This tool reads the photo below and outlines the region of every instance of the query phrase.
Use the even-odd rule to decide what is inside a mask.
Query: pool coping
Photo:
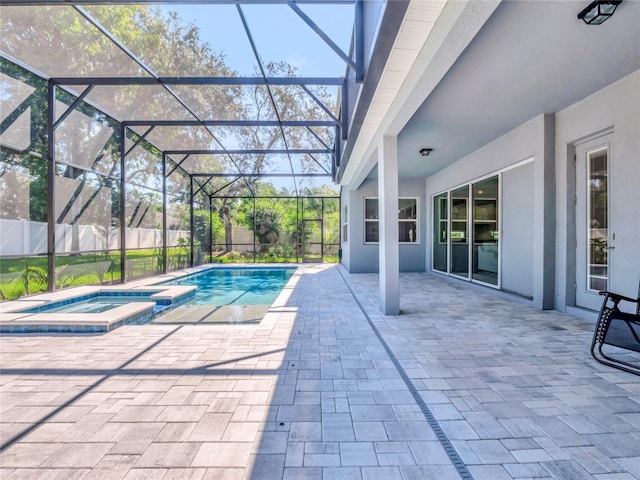
[[[238,268],[297,268],[295,273],[289,280],[261,323],[265,321],[273,308],[281,303],[281,298],[298,271],[300,264],[207,264],[166,273],[161,275],[134,280],[121,284],[106,286],[83,286],[52,292],[48,292],[28,297],[0,303],[0,334],[15,333],[105,333],[124,324],[145,324],[153,318],[156,302],[132,302],[99,313],[39,312],[34,313],[23,311],[55,303],[70,303],[84,297],[90,297],[100,293],[119,292],[155,292],[150,298],[168,303],[163,312],[181,305],[194,297],[197,286],[164,286],[159,284],[213,269]]]

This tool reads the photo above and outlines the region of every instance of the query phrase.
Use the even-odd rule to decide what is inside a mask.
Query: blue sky
[[[265,61],[279,61],[284,60],[298,67],[300,76],[344,76],[346,65],[321,38],[287,5],[243,5],[242,8],[259,53]],[[235,5],[191,5],[168,5],[161,9],[175,11],[186,21],[196,24],[200,29],[202,38],[211,45],[214,51],[225,55],[225,63],[243,75],[254,75],[255,60],[243,28]],[[325,33],[347,53],[349,46],[353,25],[353,5],[329,5],[304,5],[300,7]]]

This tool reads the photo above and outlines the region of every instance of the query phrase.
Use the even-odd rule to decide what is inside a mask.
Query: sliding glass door
[[[469,186],[465,186],[451,192],[450,207],[451,214],[450,225],[450,235],[449,235],[451,247],[450,273],[457,276],[468,278],[469,274],[469,216],[468,212],[469,208]]]
[[[499,234],[498,223],[498,176],[473,184],[473,242],[472,246],[473,264],[472,279],[495,285],[498,285],[498,251]]]
[[[499,286],[499,177],[498,175],[442,193],[433,197],[433,269],[442,272],[466,279]]]

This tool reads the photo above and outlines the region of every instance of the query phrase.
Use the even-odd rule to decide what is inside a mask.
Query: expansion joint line
[[[360,302],[355,293],[340,270],[341,266],[337,265],[337,270],[350,293],[364,316],[398,372],[425,418],[462,479],[463,480],[474,480],[473,476],[465,464],[431,411],[413,382],[402,366],[400,362],[375,325]]]

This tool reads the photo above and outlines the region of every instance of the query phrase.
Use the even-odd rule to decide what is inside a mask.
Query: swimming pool
[[[275,300],[295,271],[296,267],[231,267],[227,268],[214,268],[169,282],[162,285],[190,286],[196,286],[197,288],[194,299],[190,304],[219,306],[228,305],[271,305]]]

